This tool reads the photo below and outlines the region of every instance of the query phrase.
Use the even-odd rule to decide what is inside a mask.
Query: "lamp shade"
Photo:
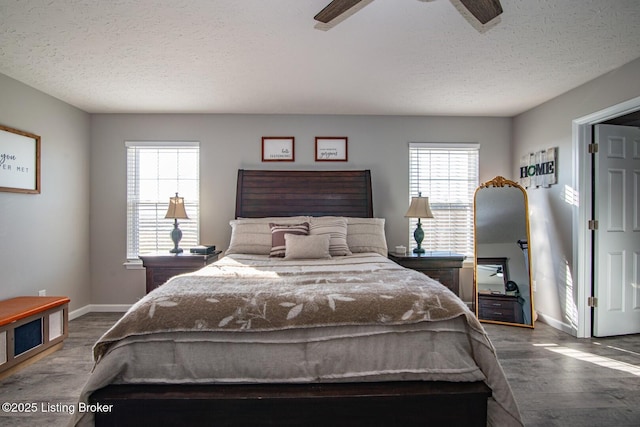
[[[168,209],[164,219],[189,219],[186,212],[184,202],[184,198],[178,196],[177,192],[175,197],[171,197]]]
[[[410,206],[406,214],[405,213],[405,218],[435,218],[430,208],[429,201],[428,197],[417,196],[419,197],[412,197]]]

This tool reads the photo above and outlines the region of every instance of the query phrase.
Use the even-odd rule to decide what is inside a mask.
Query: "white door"
[[[640,128],[610,125],[595,125],[595,140],[598,145],[598,151],[594,159],[594,218],[598,220],[598,228],[594,235],[594,295],[597,299],[597,305],[594,311],[593,336],[605,336],[640,333]]]

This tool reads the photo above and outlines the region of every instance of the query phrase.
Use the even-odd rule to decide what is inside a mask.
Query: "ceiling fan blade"
[[[363,0],[333,0],[313,18],[318,21],[323,23],[327,23],[331,21],[344,13],[362,1]]]
[[[461,2],[471,14],[483,24],[485,24],[496,17],[500,15],[503,11],[499,0],[460,0]]]

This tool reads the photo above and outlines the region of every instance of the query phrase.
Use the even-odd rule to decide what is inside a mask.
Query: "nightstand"
[[[447,287],[457,295],[460,296],[459,291],[459,270],[462,266],[465,256],[454,252],[427,252],[423,254],[410,253],[403,255],[392,253],[388,254],[389,259],[406,268],[412,269],[421,272],[438,281]]]
[[[195,271],[217,260],[221,251],[218,250],[206,255],[184,252],[179,254],[163,253],[157,253],[147,254],[139,256],[146,270],[146,292],[148,293],[164,283],[172,277],[181,274]]]
[[[478,319],[512,323],[524,323],[522,305],[518,302],[518,298],[515,296],[500,294],[488,294],[478,293]]]

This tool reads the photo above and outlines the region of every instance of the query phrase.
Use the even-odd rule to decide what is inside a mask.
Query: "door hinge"
[[[597,298],[592,296],[593,297],[588,297],[588,299],[587,303],[588,307],[597,307],[597,302],[598,302]]]
[[[588,145],[588,153],[590,154],[594,154],[598,152],[598,144],[596,143],[592,143]]]
[[[588,229],[591,230],[597,230],[598,228],[598,220],[589,220],[588,223]]]

